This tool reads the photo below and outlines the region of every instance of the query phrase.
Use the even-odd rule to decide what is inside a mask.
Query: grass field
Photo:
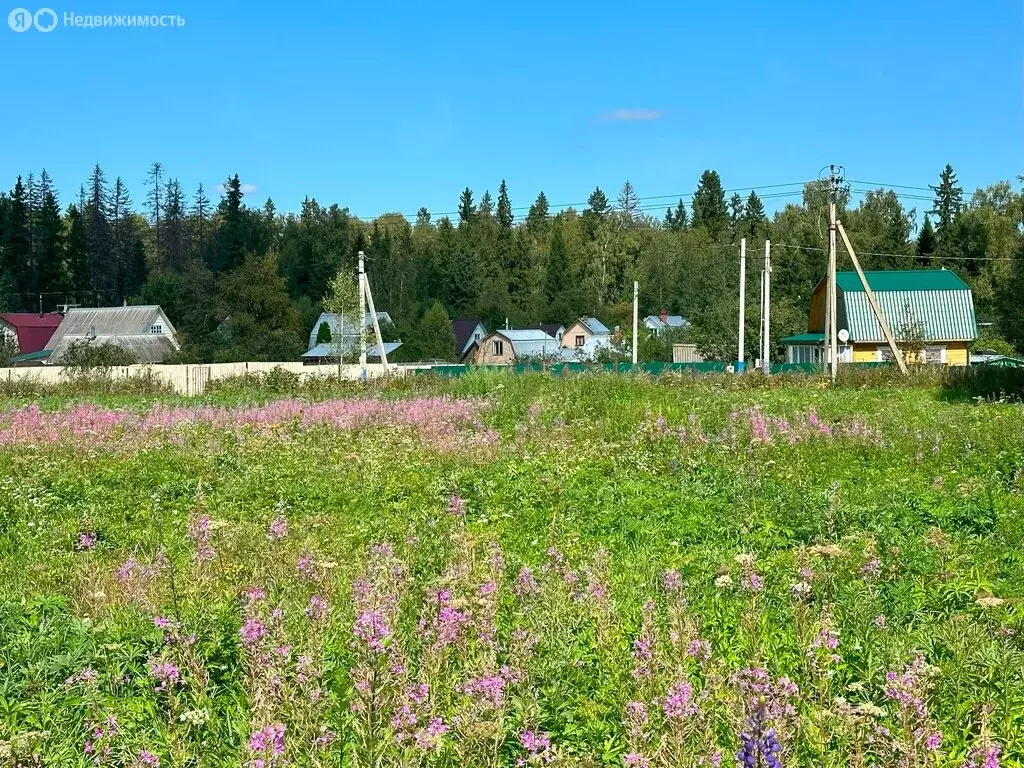
[[[423,380],[372,395],[317,402],[227,394],[200,402],[139,397],[7,402],[0,432],[0,765],[103,766],[600,766],[1024,766],[1024,652],[1020,598],[1024,589],[1024,413],[1016,405],[955,400],[928,389],[830,389],[812,386],[744,390],[596,375],[559,379],[488,374],[446,382]]]

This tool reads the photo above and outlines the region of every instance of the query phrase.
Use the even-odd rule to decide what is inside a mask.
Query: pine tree
[[[503,178],[499,186],[497,208],[497,212],[496,216],[500,232],[510,232],[511,230],[514,218],[507,190],[506,182]]]
[[[544,192],[542,190],[538,195],[534,203],[530,206],[526,220],[527,226],[535,229],[540,228],[546,225],[549,214],[549,204]]]
[[[417,213],[415,225],[418,228],[429,227],[431,223],[431,215],[426,207],[420,207]]]
[[[607,197],[600,187],[596,187],[588,198],[588,204],[581,217],[584,231],[589,239],[594,241],[601,223],[607,216],[610,210],[610,206]]]
[[[471,222],[476,214],[476,207],[473,202],[473,194],[471,189],[466,187],[460,196],[458,211],[460,224]]]
[[[720,177],[715,170],[706,170],[701,177],[692,202],[692,228],[704,227],[714,240],[725,230],[729,217]]]
[[[963,190],[958,184],[956,175],[951,165],[947,164],[941,173],[939,185],[931,187],[935,194],[933,210],[927,212],[938,216],[934,231],[939,242],[950,233],[955,219],[963,208]]]
[[[917,262],[923,266],[929,264],[936,251],[937,243],[935,232],[928,214],[926,213],[922,227],[917,240],[916,249]]]

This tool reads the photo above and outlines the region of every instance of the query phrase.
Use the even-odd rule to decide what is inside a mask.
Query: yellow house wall
[[[490,335],[480,341],[475,356],[475,363],[478,365],[508,365],[514,362],[515,357],[511,342],[498,336]],[[498,355],[493,354],[493,340],[499,340],[503,342],[503,355]]]
[[[968,342],[957,341],[935,343],[946,345],[946,364],[950,366],[967,366],[969,361]],[[855,344],[853,350],[853,362],[857,363],[864,362],[878,362],[877,348],[883,344],[870,343],[872,344]],[[906,362],[914,362],[912,359]]]

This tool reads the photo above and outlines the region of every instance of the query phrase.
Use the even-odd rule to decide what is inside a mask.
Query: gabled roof
[[[663,323],[660,315],[649,315],[644,318],[645,325],[650,328],[657,330],[665,328],[685,328],[691,325],[688,320],[679,315],[668,315]]]
[[[2,313],[0,317],[0,321],[14,329],[17,338],[19,351],[22,355],[40,351],[44,349],[63,319],[63,315],[56,313]]]
[[[582,325],[594,335],[610,335],[611,331],[602,323],[594,317],[582,316],[577,322]]]
[[[557,338],[559,333],[564,333],[566,327],[559,323],[539,323],[539,328],[552,337]]]
[[[516,357],[538,357],[551,356],[559,354],[559,345],[558,341],[540,329],[502,329],[491,333],[487,338],[496,337],[502,338],[509,342]]]
[[[455,348],[459,355],[464,354],[473,341],[473,335],[478,327],[483,329],[484,335],[486,335],[486,329],[480,320],[463,318],[453,320],[452,324],[456,339]]]
[[[346,336],[357,337],[359,332],[354,328],[356,324],[350,316],[344,315],[344,323],[342,322],[343,314],[323,312],[314,324],[309,336],[308,349],[313,349],[316,345],[317,334],[321,324],[326,322],[332,333],[332,337],[342,334]],[[393,324],[389,313],[378,311],[376,315],[379,324],[384,325]],[[364,329],[372,328],[372,315],[367,311],[363,317]]]
[[[86,341],[93,344],[109,343],[130,350],[141,362],[162,362],[179,348],[174,337],[176,331],[160,307],[156,305],[138,305],[133,306],[98,308],[76,308],[70,309],[48,343],[46,348],[52,350],[49,360],[57,363],[74,341]],[[155,322],[163,326],[163,333],[151,333],[150,328]]]
[[[923,341],[970,341],[978,337],[972,293],[969,287],[950,270],[871,271],[864,274],[894,335],[899,337],[910,332],[920,332]],[[884,342],[884,336],[871,308],[861,282],[856,272],[841,272],[836,275],[843,309],[841,319],[855,342]]]

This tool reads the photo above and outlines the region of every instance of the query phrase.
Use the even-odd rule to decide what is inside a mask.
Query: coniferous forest
[[[388,213],[362,221],[341,205],[307,198],[296,213],[280,213],[270,199],[261,204],[245,197],[239,175],[233,175],[217,191],[183,185],[169,170],[154,162],[142,190],[130,190],[123,178],[108,179],[98,164],[73,200],[61,200],[47,171],[22,175],[0,199],[0,311],[51,311],[64,305],[107,306],[125,303],[161,304],[182,337],[181,362],[293,360],[303,352],[331,279],[342,269],[354,273],[357,250],[365,251],[377,308],[391,314],[390,338],[402,338],[401,359],[448,358],[452,352],[438,348],[438,317],[479,317],[489,328],[569,321],[584,313],[625,328],[630,324],[633,280],[639,280],[641,315],[666,309],[693,322],[687,334],[709,358],[735,358],[739,239],[748,239],[748,338],[758,337],[760,270],[765,238],[772,240],[772,333],[774,340],[806,329],[809,296],[827,268],[828,188],[823,181],[733,191],[712,169],[699,176],[693,193],[677,200],[645,197],[627,181],[617,191],[594,188],[584,204],[566,207],[550,203],[542,190],[527,204],[516,205],[503,179],[495,191],[463,189],[451,214]],[[840,215],[865,269],[907,269],[942,266],[955,271],[972,285],[979,318],[995,324],[984,331],[984,344],[1024,349],[1024,193],[1005,180],[967,194],[948,164],[928,188],[848,182],[840,198]],[[851,268],[841,249],[840,269]]]

